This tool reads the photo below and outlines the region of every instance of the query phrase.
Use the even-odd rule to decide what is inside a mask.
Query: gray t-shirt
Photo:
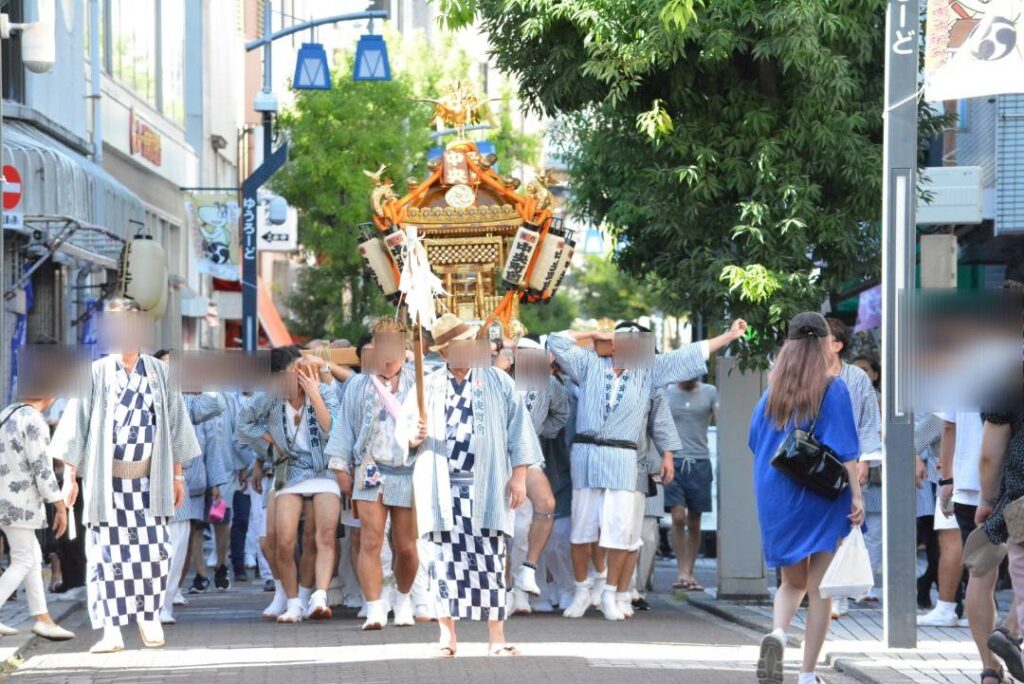
[[[698,459],[710,459],[710,453],[708,447],[707,431],[711,416],[717,405],[717,390],[715,386],[699,382],[692,391],[685,391],[677,384],[669,386],[665,391],[671,413],[682,444],[682,450],[677,456]]]

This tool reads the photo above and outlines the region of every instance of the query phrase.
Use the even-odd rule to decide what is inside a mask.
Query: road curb
[[[705,593],[690,593],[685,600],[695,607],[715,616],[763,634],[767,634],[772,631],[771,620],[758,618],[750,615],[742,607],[721,602]],[[798,648],[802,647],[803,630],[793,628],[793,634],[787,635],[787,647]]]
[[[888,673],[876,671],[873,667],[870,671],[866,668],[862,667],[861,662],[865,660],[870,663],[870,658],[861,659],[847,654],[839,656],[827,655],[826,660],[833,669],[856,680],[865,684],[903,684],[914,681],[906,676],[890,670]]]
[[[5,637],[5,639],[22,639],[22,643],[16,646],[15,650],[0,666],[0,676],[7,676],[19,668],[23,663],[23,655],[37,644],[45,639],[34,634],[30,626],[24,633],[11,637]],[[68,601],[61,601],[56,604],[57,608],[50,613],[54,621],[59,624],[72,614],[86,606],[86,596],[81,597]],[[75,638],[82,638],[77,633]]]
[[[684,600],[697,608],[714,616],[760,633],[769,633],[772,627],[770,619],[753,616],[740,605],[720,601],[705,593],[697,594],[691,593]],[[831,654],[826,651],[823,655],[823,662],[835,672],[849,677],[865,684],[905,684],[911,680],[896,672],[887,673],[864,667],[861,662],[871,663],[870,657],[859,658],[848,654]],[[794,628],[787,638],[787,648],[802,648],[803,631]]]

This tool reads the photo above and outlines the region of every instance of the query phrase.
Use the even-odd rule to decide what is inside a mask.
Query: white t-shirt
[[[959,412],[955,413],[937,413],[938,418],[956,424],[956,434],[953,465],[954,492],[952,498],[954,503],[976,506],[980,504],[980,476],[979,471],[983,429],[983,425],[980,413]]]
[[[310,451],[311,447],[308,425],[306,421],[306,403],[297,410],[290,402],[285,401],[287,420],[286,429],[288,430],[296,448],[303,451]]]

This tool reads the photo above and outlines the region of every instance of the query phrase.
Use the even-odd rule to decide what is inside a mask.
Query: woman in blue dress
[[[822,315],[806,311],[790,321],[787,338],[769,375],[769,385],[752,415],[748,443],[754,455],[754,484],[764,553],[768,566],[781,568],[781,584],[774,599],[774,630],[762,640],[757,672],[759,684],[781,684],[783,680],[783,654],[787,628],[805,596],[809,600],[803,659],[798,684],[816,684],[815,668],[831,619],[830,599],[820,596],[819,584],[841,539],[849,533],[851,526],[863,523],[863,503],[856,470],[859,445],[849,394],[843,381],[830,375],[829,366],[831,334]],[[771,457],[796,425],[806,429],[817,415],[813,436],[832,449],[846,467],[851,485],[837,500],[829,500],[809,490],[770,465]]]

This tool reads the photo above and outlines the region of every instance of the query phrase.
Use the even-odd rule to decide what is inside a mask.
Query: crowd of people
[[[774,598],[773,631],[762,639],[757,675],[762,684],[781,684],[786,633],[798,608],[806,598],[807,614],[799,684],[817,683],[815,669],[832,619],[846,615],[849,599],[878,604],[880,596],[874,588],[865,596],[834,599],[824,598],[818,589],[840,541],[856,526],[862,526],[876,588],[881,586],[881,454],[878,388],[881,370],[876,359],[860,355],[848,363],[842,359],[851,342],[850,330],[840,321],[805,312],[791,320],[787,338],[769,373],[769,384],[751,419],[749,445],[754,454],[755,490],[766,563],[780,571],[780,584]],[[1024,591],[1024,425],[1024,413],[1010,406],[1009,412],[918,413],[915,418],[914,451],[917,469],[917,514],[919,565],[917,591],[919,627],[968,627],[980,655],[982,684],[1004,684],[1008,672],[1016,681],[1024,681],[1020,628]],[[818,495],[774,466],[772,461],[796,429],[807,430],[843,465],[849,484],[835,500]],[[1014,594],[1013,604],[998,627],[995,593],[1001,575],[1006,576]]]
[[[481,341],[480,328],[445,313],[425,335],[425,375],[418,384],[408,327],[395,317],[380,318],[354,347],[358,361],[353,368],[334,363],[323,342],[271,349],[269,374],[289,381],[252,392],[175,391],[171,370],[180,359],[164,350],[151,355],[132,343],[92,363],[86,388],[62,404],[52,439],[45,418],[55,396],[25,396],[0,415],[0,437],[11,440],[0,468],[1,527],[11,546],[12,565],[0,581],[4,599],[24,580],[39,634],[51,638],[73,638],[46,615],[36,529],[48,523],[44,504],[53,503],[52,528],[58,538],[68,525],[65,509],[79,506],[83,534],[88,611],[93,628],[103,632],[90,651],[105,654],[124,649],[123,627],[136,624],[145,647],[159,647],[187,595],[227,588],[257,572],[274,596],[261,617],[283,625],[331,618],[338,603],[360,606],[364,631],[434,621],[439,626],[439,656],[456,656],[458,620],[487,621],[492,656],[518,655],[503,633],[507,616],[556,609],[573,619],[596,607],[607,620],[626,620],[645,607],[663,512],[672,510],[679,563],[677,588],[699,588],[693,568],[700,541],[700,516],[712,506],[707,431],[717,400],[714,387],[701,383],[709,357],[746,333],[742,320],[721,336],[655,355],[650,331],[634,322],[621,323],[615,332],[555,333],[545,339]],[[108,301],[105,316],[139,314],[131,299]],[[30,471],[34,481],[7,480]]]
[[[259,576],[273,597],[261,617],[284,625],[331,618],[339,603],[359,608],[363,631],[437,622],[439,656],[456,656],[458,620],[487,621],[491,656],[517,655],[503,628],[509,615],[557,610],[574,619],[595,608],[609,621],[625,620],[646,607],[662,515],[669,512],[677,570],[674,589],[702,590],[693,568],[701,543],[701,516],[711,510],[712,469],[706,433],[719,403],[716,388],[702,382],[710,357],[746,334],[741,319],[721,336],[658,353],[647,328],[625,321],[612,332],[558,332],[541,339],[481,341],[480,328],[444,313],[424,336],[425,375],[418,379],[408,326],[392,316],[377,320],[355,346],[356,365],[338,365],[322,341],[270,350],[270,375],[290,380],[271,389],[240,392],[176,392],[168,376],[176,355],[128,347],[92,363],[86,389],[64,403],[52,437],[45,417],[54,396],[26,396],[0,413],[0,527],[10,547],[11,565],[0,579],[0,606],[23,582],[36,633],[51,640],[75,637],[52,621],[44,603],[38,529],[83,531],[88,613],[101,638],[91,647],[94,654],[123,650],[122,628],[135,622],[145,647],[161,646],[175,610],[193,595]],[[792,320],[750,424],[756,500],[765,560],[779,571],[772,632],[763,638],[757,673],[760,682],[781,683],[787,629],[806,598],[807,618],[799,684],[811,684],[831,619],[845,615],[849,600],[824,598],[818,590],[839,543],[854,526],[862,526],[873,573],[881,571],[881,438],[878,360],[851,354],[852,331],[840,321],[805,312]],[[1004,682],[1004,669],[1024,680],[1017,609],[997,629],[994,594],[1003,558],[1020,606],[1024,596],[1024,418],[1021,413],[959,413],[917,415],[918,535],[922,558],[918,589],[919,625],[969,626],[983,662],[982,684]],[[773,463],[796,432],[809,434],[837,463],[848,484],[833,497],[819,495]],[[107,315],[137,313],[134,301],[109,301]],[[68,511],[78,507],[81,526],[69,524]],[[850,599],[878,603],[876,590]]]

